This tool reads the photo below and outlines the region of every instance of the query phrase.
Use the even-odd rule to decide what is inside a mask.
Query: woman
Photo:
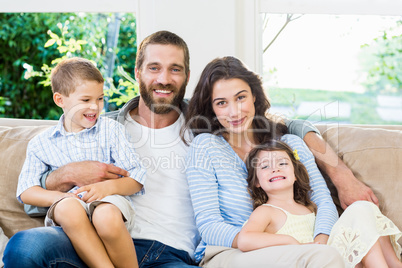
[[[311,197],[318,207],[315,237],[315,242],[325,244],[332,227],[338,217],[336,209],[326,185],[316,165],[312,154],[302,140],[294,135],[284,135],[288,132],[286,125],[266,115],[270,105],[264,93],[259,76],[246,68],[241,61],[233,57],[226,57],[213,60],[205,68],[196,87],[186,115],[186,127],[194,133],[195,137],[191,144],[188,158],[187,176],[197,224],[202,240],[196,250],[196,258],[205,267],[230,267],[293,266],[297,263],[303,266],[324,267],[342,267],[342,259],[332,248],[320,245],[290,246],[272,247],[244,253],[237,249],[237,237],[243,225],[253,210],[251,198],[247,190],[247,170],[244,162],[250,150],[269,139],[280,139],[299,152],[300,160],[306,167],[311,178],[311,186],[313,190]]]

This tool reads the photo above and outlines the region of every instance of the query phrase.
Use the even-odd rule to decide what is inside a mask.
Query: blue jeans
[[[83,261],[77,255],[69,239],[60,227],[41,227],[23,231],[16,234],[9,240],[4,253],[3,261],[6,268],[19,267],[19,268],[50,267],[87,267]],[[178,250],[157,241],[137,239],[132,239],[135,245],[139,266],[141,268],[152,267],[175,268],[195,267],[196,265],[187,252],[182,250]]]

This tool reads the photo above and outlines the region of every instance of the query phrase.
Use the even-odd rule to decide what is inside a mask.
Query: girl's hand
[[[84,193],[81,199],[82,200],[87,203],[89,203],[93,201],[100,200],[105,197],[109,195],[113,194],[112,190],[108,181],[102,181],[104,182],[100,182],[83,186],[73,192],[77,195],[81,193]]]

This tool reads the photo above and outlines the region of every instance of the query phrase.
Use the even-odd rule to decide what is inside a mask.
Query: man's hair
[[[248,190],[252,198],[254,209],[268,201],[269,197],[261,187],[257,187],[258,180],[257,173],[257,165],[259,162],[258,154],[262,151],[267,151],[271,152],[280,151],[284,151],[289,157],[293,166],[296,179],[294,186],[294,200],[298,203],[304,205],[316,213],[316,205],[310,200],[310,194],[312,191],[310,184],[309,175],[303,163],[295,158],[293,151],[287,144],[278,140],[270,140],[265,143],[257,146],[251,150],[246,161],[246,165],[248,172],[248,176],[247,180],[248,184]]]
[[[182,38],[175,34],[171,32],[167,31],[159,31],[150,35],[143,40],[139,46],[137,51],[136,64],[137,70],[141,70],[144,60],[146,47],[151,44],[168,45],[173,45],[178,47],[182,49],[184,53],[184,64],[186,77],[188,77],[190,68],[189,65],[190,58],[189,54],[189,50],[186,43]]]
[[[70,93],[73,93],[78,85],[79,85],[84,81],[95,81],[99,83],[103,83],[104,81],[102,75],[95,65],[90,61],[86,59],[82,58],[75,57],[73,58],[65,59],[58,63],[56,67],[52,70],[51,75],[51,85],[53,93],[58,92],[63,95],[68,97]]]

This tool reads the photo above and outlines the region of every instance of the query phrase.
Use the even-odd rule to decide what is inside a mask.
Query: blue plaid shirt
[[[66,132],[63,126],[64,118],[64,114],[60,119],[57,125],[50,128],[33,138],[29,143],[27,149],[26,158],[20,174],[16,196],[21,203],[20,195],[29,188],[35,186],[40,186],[40,179],[42,174],[50,170],[55,170],[60,167],[72,162],[86,161],[91,160],[115,165],[129,172],[131,177],[144,186],[145,178],[145,170],[140,164],[138,156],[133,147],[129,141],[129,137],[123,125],[111,119],[103,117],[98,118],[97,123],[92,127],[81,131],[77,133]],[[144,194],[144,188],[139,193]]]

